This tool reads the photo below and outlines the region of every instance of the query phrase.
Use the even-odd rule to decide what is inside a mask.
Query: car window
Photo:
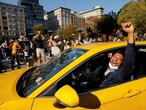
[[[52,58],[48,61],[41,65],[28,71],[24,74],[23,75],[19,80],[17,84],[17,91],[20,96],[27,96],[35,90],[45,82],[48,80],[59,71],[76,59],[86,52],[88,50],[78,49],[69,49],[65,51],[59,54],[58,54]]]
[[[146,47],[144,46],[141,46],[137,47],[136,63],[135,68],[133,72],[133,74],[132,79],[136,79],[146,76],[146,63],[144,59],[146,58]]]

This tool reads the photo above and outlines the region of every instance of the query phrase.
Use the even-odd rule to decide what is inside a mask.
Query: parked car
[[[69,110],[85,110],[89,109],[106,110],[146,110],[146,103],[145,105],[146,97],[146,64],[145,60],[146,54],[146,41],[141,42],[136,42],[137,55],[136,58],[136,66],[129,80],[108,86],[103,88],[99,87],[100,81],[101,83],[100,77],[96,79],[88,81],[86,79],[87,76],[92,75],[91,72],[95,70],[99,66],[108,63],[110,57],[114,52],[119,50],[124,51],[127,45],[127,42],[116,42],[98,43],[92,44],[82,45],[69,49],[58,54],[47,61],[41,65],[37,67],[30,67],[16,70],[0,74],[0,110],[64,110],[62,109]]]

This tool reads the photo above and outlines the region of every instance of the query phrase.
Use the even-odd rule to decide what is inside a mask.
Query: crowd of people
[[[0,73],[4,72],[8,70],[13,70],[17,68],[19,69],[22,66],[20,65],[33,66],[37,66],[46,61],[46,60],[62,51],[63,51],[73,46],[84,44],[87,44],[96,42],[103,41],[103,39],[101,39],[93,37],[86,37],[79,39],[68,39],[60,40],[60,38],[55,36],[50,35],[47,39],[42,35],[41,31],[38,31],[36,35],[32,37],[32,39],[28,41],[20,41],[17,39],[13,39],[5,40],[0,42]],[[109,36],[109,40],[107,41],[119,41],[123,40],[124,36],[121,31],[122,30],[117,30],[113,35]],[[135,35],[136,39],[139,40],[145,40],[144,37],[137,37],[137,35]],[[146,37],[146,34],[145,35]]]
[[[79,42],[78,40],[71,39],[67,39],[61,40],[58,38],[53,36],[49,36],[48,39],[44,38],[44,37],[39,30],[36,35],[32,37],[32,40],[23,41],[19,41],[19,39],[8,39],[0,42],[0,73],[4,72],[8,70],[13,70],[17,68],[19,69],[22,66],[20,65],[33,66],[37,66],[44,62],[49,58],[59,53],[60,52],[65,50],[73,46],[79,45],[83,43],[87,44],[92,42],[85,39]]]
[[[0,49],[0,71],[1,73],[11,69],[14,70],[16,66],[19,69],[21,65],[22,64],[27,63],[27,57],[30,55],[26,55],[26,50],[27,52],[29,48],[29,44],[28,43],[20,42],[16,39],[9,39],[11,40],[6,40],[3,42],[1,42]]]

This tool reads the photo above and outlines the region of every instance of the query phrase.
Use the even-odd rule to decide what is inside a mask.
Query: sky
[[[122,6],[132,0],[39,0],[40,6],[41,4],[44,8],[44,10],[49,11],[51,11],[59,7],[63,7],[71,9],[73,11],[79,12],[84,11],[90,10],[91,9],[95,6],[100,6],[104,8],[104,13],[107,13],[112,11],[117,12],[121,9],[119,8],[122,8]],[[19,0],[0,0],[1,3],[1,1],[3,2],[17,5],[18,1]]]

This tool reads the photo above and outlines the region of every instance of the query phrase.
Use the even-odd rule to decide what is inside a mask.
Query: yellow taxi
[[[109,63],[109,59],[113,53],[119,50],[121,51],[125,51],[127,44],[126,42],[116,42],[98,43],[85,45],[81,45],[67,50],[63,52],[58,54],[50,59],[48,61],[37,67],[25,68],[12,71],[0,74],[0,110],[89,110],[93,109],[100,110],[146,110],[146,76],[146,60],[145,62],[146,54],[146,41],[141,42],[136,42],[136,48],[137,52],[136,59],[136,66],[129,80],[122,82],[103,87],[99,86],[102,80],[98,77],[96,78],[90,73],[100,66]],[[94,77],[87,81],[87,76]]]

